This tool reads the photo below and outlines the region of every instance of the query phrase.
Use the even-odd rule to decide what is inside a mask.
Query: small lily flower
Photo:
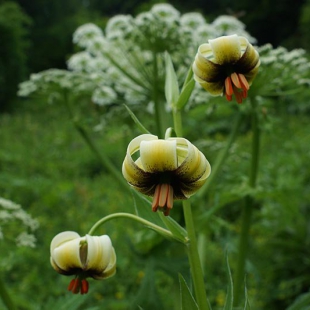
[[[71,231],[65,231],[55,236],[52,241],[50,247],[50,261],[53,268],[59,273],[65,275],[75,275],[75,277],[70,283],[67,289],[75,294],[80,293],[85,295],[88,291],[89,284],[86,278],[91,277],[95,279],[102,279],[107,278],[115,274],[116,270],[116,255],[110,239],[107,235],[95,236],[86,235],[85,237],[80,237],[78,233]]]
[[[192,68],[194,73],[194,79],[205,89],[212,95],[220,95],[225,94],[228,101],[232,101],[232,95],[234,94],[238,103],[242,103],[242,100],[247,97],[248,90],[259,69],[260,61],[258,53],[245,37],[234,35],[224,36],[211,40],[206,43],[199,46]]]
[[[122,170],[124,177],[130,185],[138,191],[146,195],[153,197],[152,209],[155,213],[159,208],[167,216],[172,208],[174,199],[187,199],[197,191],[205,182],[211,171],[210,164],[202,153],[192,144],[187,140],[183,138],[169,138],[164,140],[150,134],[144,134],[135,138],[129,143],[126,156],[123,163]],[[134,161],[132,157],[139,150],[140,156]]]

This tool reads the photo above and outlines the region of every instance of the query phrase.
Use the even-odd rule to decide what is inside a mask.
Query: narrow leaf
[[[124,105],[131,117],[138,127],[142,133],[146,133],[148,134],[150,133],[142,124],[135,115],[129,107],[125,104]]]
[[[181,310],[198,310],[198,306],[193,296],[182,275],[180,273],[179,276],[180,287],[181,301]]]
[[[233,308],[233,282],[230,268],[228,259],[228,255],[226,253],[226,263],[228,279],[228,283],[227,294],[224,308],[222,309],[225,310],[232,310]]]
[[[251,310],[250,304],[248,298],[247,288],[245,286],[245,305],[244,310]]]
[[[285,310],[305,310],[309,309],[310,301],[310,292],[307,292],[297,297],[291,306],[290,306]]]
[[[170,107],[174,107],[178,99],[179,95],[179,87],[176,74],[169,54],[165,53],[166,74],[165,87],[165,92],[166,100],[168,103]]]
[[[169,216],[165,216],[161,213],[159,213],[159,215],[163,222],[166,226],[168,230],[170,230],[173,235],[182,242],[184,242],[186,241],[188,236],[187,231],[174,220],[170,217]]]
[[[191,79],[184,87],[176,103],[176,108],[179,110],[181,110],[187,103],[190,97],[195,86],[195,82],[194,79]]]

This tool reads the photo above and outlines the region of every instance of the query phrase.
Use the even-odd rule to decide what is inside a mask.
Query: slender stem
[[[0,297],[2,300],[4,304],[9,310],[13,310],[17,309],[14,304],[13,301],[10,296],[6,288],[6,287],[1,278],[0,279]]]
[[[74,114],[71,108],[69,98],[67,92],[64,92],[64,100],[65,106],[77,131],[78,131],[80,135],[94,154],[105,168],[110,172],[123,187],[125,189],[129,191],[130,191],[130,189],[127,183],[119,171],[113,164],[108,157],[103,155],[98,149],[96,145],[89,135],[87,131],[84,126],[80,123],[76,117],[74,117]]]
[[[149,221],[136,215],[128,213],[116,213],[106,216],[95,223],[88,233],[89,235],[93,235],[96,230],[97,229],[106,222],[116,218],[127,218],[138,222],[146,226],[164,236],[167,238],[176,240],[185,244],[187,241],[186,239],[182,240],[181,239],[176,237],[168,230]]]
[[[239,240],[238,253],[238,258],[236,276],[235,280],[234,301],[234,305],[238,307],[239,303],[241,294],[243,291],[243,287],[245,271],[245,266],[248,250],[248,244],[249,234],[251,226],[252,213],[255,203],[254,198],[250,196],[246,196],[242,207],[241,222],[241,231]],[[256,187],[256,183],[259,163],[260,130],[259,129],[258,118],[255,101],[252,101],[252,113],[251,117],[252,125],[252,145],[251,162],[251,166],[249,178],[249,186],[254,189]]]
[[[212,166],[212,172],[204,185],[197,194],[195,197],[200,198],[206,194],[210,186],[214,180],[215,180],[219,173],[228,155],[229,151],[237,136],[239,131],[240,125],[241,124],[243,119],[243,115],[239,112],[237,115],[235,122],[230,135],[226,144],[217,157],[214,164]]]
[[[157,53],[153,51],[153,90],[152,97],[154,104],[155,112],[155,116],[158,136],[161,138],[164,136],[165,129],[164,127],[165,111],[161,101],[160,100],[158,90],[159,77],[158,76],[158,66]]]
[[[182,111],[176,108],[174,110],[173,108],[173,113],[174,129],[178,137],[183,135],[182,122]]]
[[[201,263],[199,256],[194,223],[192,213],[191,205],[189,200],[185,200],[183,203],[183,209],[186,227],[189,239],[187,247],[187,252],[189,260],[194,288],[197,303],[200,310],[211,310],[207,299],[204,281],[202,268]]]

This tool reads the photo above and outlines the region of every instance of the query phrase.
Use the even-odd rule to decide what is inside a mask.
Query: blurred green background
[[[117,14],[136,14],[148,10],[157,2],[81,0],[23,0],[0,2],[0,196],[18,203],[41,224],[35,234],[37,241],[36,248],[16,247],[13,236],[18,227],[3,227],[4,238],[0,239],[0,275],[20,309],[140,309],[179,309],[178,271],[189,280],[188,263],[182,246],[155,237],[153,233],[136,224],[123,220],[114,221],[104,226],[99,233],[110,235],[118,256],[118,271],[115,277],[102,282],[92,281],[90,293],[86,296],[72,296],[65,291],[70,279],[58,275],[51,267],[49,261],[49,243],[59,231],[74,230],[84,235],[99,218],[114,212],[135,212],[131,197],[121,192],[112,176],[104,169],[75,130],[63,106],[49,104],[42,98],[27,100],[16,97],[18,83],[27,80],[30,74],[51,68],[66,69],[66,61],[76,50],[71,36],[79,25],[90,22],[104,28],[109,18]],[[252,309],[289,310],[294,301],[309,297],[310,277],[310,172],[310,151],[309,98],[302,93],[268,98],[262,118],[262,145],[258,191],[255,195],[259,202],[254,215],[250,253],[247,265],[248,276],[246,280]],[[225,251],[230,253],[233,268],[239,229],[240,192],[247,172],[250,144],[249,124],[246,120],[240,128],[240,134],[217,180],[210,190],[206,204],[217,207],[211,214],[201,207],[195,210],[200,246],[203,252],[207,291],[215,310],[223,306],[226,292]],[[257,45],[271,43],[274,47],[283,46],[289,49],[304,48],[308,54],[310,47],[310,1],[293,0],[257,1],[207,1],[194,0],[168,2],[182,13],[193,11],[201,13],[210,21],[223,14],[235,16],[246,25],[246,30],[257,39]],[[208,107],[200,105],[189,111],[186,123],[186,133],[204,152],[211,163],[225,143],[231,129],[231,114],[236,112],[225,101]],[[94,130],[91,135],[101,151],[110,157],[117,167],[121,167],[128,141],[140,133],[124,110],[118,110],[105,120],[104,130]],[[107,111],[90,104],[75,103],[78,114],[84,116],[83,122],[92,129],[101,121],[102,113]],[[182,215],[176,204],[174,217],[183,225]],[[307,300],[301,309],[310,309]]]

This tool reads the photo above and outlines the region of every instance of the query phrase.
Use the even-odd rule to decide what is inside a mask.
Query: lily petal
[[[140,145],[140,158],[142,166],[144,171],[152,173],[156,172],[171,171],[175,170],[178,167],[177,156],[176,140],[158,140],[156,141],[142,141]]]
[[[94,274],[91,276],[95,279],[99,279],[98,280],[107,278],[113,276],[116,272],[116,256],[114,248],[112,248],[110,260],[108,265],[105,269],[101,274]]]
[[[210,83],[200,79],[196,76],[194,76],[195,80],[207,91],[213,96],[222,95],[223,93],[224,88],[222,80],[217,81],[219,82],[214,82]]]
[[[206,178],[211,172],[211,167],[209,163],[203,154],[191,143],[187,140],[183,138],[176,138],[178,146],[181,145],[185,146],[187,149],[187,156],[179,167],[176,171],[176,175],[180,178],[181,181],[187,183],[191,183],[196,181],[202,177],[203,175],[207,174]]]
[[[110,261],[112,250],[112,243],[110,239],[107,235],[98,236],[94,236],[86,235],[86,238],[88,246],[88,252],[86,265],[84,266],[84,270],[92,270],[96,274],[101,274],[107,267]]]
[[[127,152],[122,166],[122,172],[125,179],[131,184],[139,187],[144,186],[145,182],[145,179],[148,178],[149,174],[144,171],[140,166],[139,168],[139,163],[134,161],[132,157],[132,155],[138,151],[140,147],[140,143],[143,141],[157,140],[158,138],[159,137],[152,135],[148,134],[144,134],[137,137],[130,142],[127,148]]]
[[[237,35],[232,35],[228,36],[223,36],[216,39],[209,40],[209,43],[213,52],[214,60],[214,62],[221,65],[225,64],[234,63],[238,61],[241,56],[241,46],[239,38]]]
[[[57,265],[60,269],[68,272],[71,270],[80,268],[84,267],[80,259],[80,243],[81,241],[85,241],[85,238],[77,238],[72,240],[65,242],[58,246],[54,248],[52,252],[51,253],[51,257],[55,265]]]

